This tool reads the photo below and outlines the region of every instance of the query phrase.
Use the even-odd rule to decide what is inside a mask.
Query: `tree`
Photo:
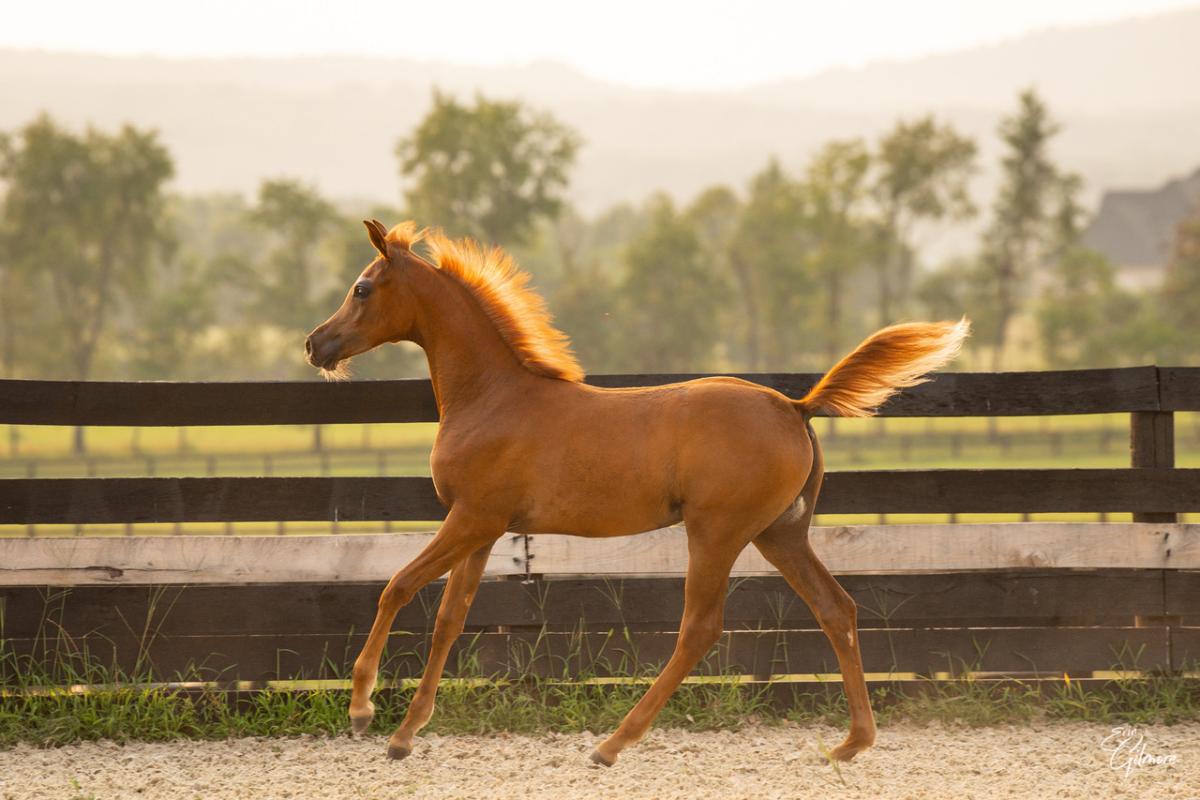
[[[6,231],[0,230],[0,375],[6,378],[19,378],[27,368],[33,368],[44,360],[44,344],[38,329],[41,322],[38,311],[37,275],[25,268],[14,256],[17,250],[7,243],[13,239]]]
[[[992,289],[990,298],[992,369],[998,371],[1002,364],[1011,321],[1023,304],[1023,288],[1033,280],[1035,266],[1046,264],[1052,255],[1061,254],[1071,243],[1063,239],[1070,229],[1065,221],[1074,219],[1078,206],[1073,199],[1080,183],[1076,177],[1062,173],[1050,159],[1049,143],[1059,130],[1046,106],[1032,89],[1020,94],[1018,113],[1001,121],[999,132],[1008,150],[1002,161],[1003,183],[993,208],[993,218],[984,235],[980,266]]]
[[[137,380],[160,380],[166,378],[179,380],[212,378],[207,363],[197,362],[201,340],[214,318],[214,288],[199,262],[187,261],[171,269],[164,268],[157,271],[154,289],[146,293],[129,320],[130,331],[126,339],[132,344],[128,356],[128,373]]]
[[[573,261],[565,263],[562,277],[555,292],[553,307],[563,328],[570,335],[572,347],[587,370],[614,371],[622,368],[619,350],[621,325],[620,294],[611,277],[596,260],[580,264]]]
[[[665,197],[657,197],[651,202],[649,228],[629,245],[625,259],[627,271],[620,290],[625,306],[623,313],[624,356],[630,368],[651,372],[691,371],[705,368],[719,335],[718,314],[723,293],[719,277],[710,270],[696,232]]]
[[[976,212],[968,195],[968,182],[973,172],[977,148],[973,141],[961,135],[950,125],[939,125],[931,115],[911,122],[901,121],[880,140],[875,158],[879,168],[873,191],[879,214],[879,256],[876,261],[880,326],[891,324],[896,313],[904,310],[909,300],[913,282],[914,232],[919,223],[945,219],[962,220]]]
[[[1047,365],[1058,368],[1078,368],[1111,366],[1120,361],[1122,354],[1137,346],[1137,337],[1130,335],[1139,318],[1137,298],[1117,285],[1113,266],[1100,254],[1090,249],[1076,247],[1064,253],[1050,268],[1036,311],[1042,349]]]
[[[294,179],[265,180],[260,187],[257,205],[250,213],[251,220],[271,233],[278,243],[265,264],[259,268],[259,301],[256,311],[259,320],[276,327],[284,334],[283,348],[296,354],[290,371],[295,374],[311,375],[311,371],[299,358],[304,333],[329,314],[325,286],[334,283],[341,264],[320,257],[320,250],[327,234],[335,230],[340,220],[337,210],[314,189]],[[323,448],[322,427],[316,424],[313,428],[313,448],[319,450]]]
[[[260,186],[257,205],[250,211],[250,218],[275,238],[276,246],[258,272],[260,299],[257,310],[262,321],[290,331],[304,332],[311,329],[327,304],[322,283],[333,283],[337,268],[320,257],[320,247],[328,233],[335,229],[340,219],[336,209],[314,189],[294,179],[265,180]]]
[[[693,226],[702,244],[713,258],[721,259],[726,255],[724,252],[730,244],[736,227],[740,202],[732,189],[723,185],[713,185],[702,192],[683,210],[683,215]]]
[[[732,245],[739,218],[740,202],[733,190],[723,185],[714,185],[701,192],[683,211],[683,216],[692,227],[700,241],[702,257],[707,263],[705,268],[714,275],[739,277],[733,266]],[[722,337],[728,357],[747,337],[748,319],[740,303],[730,302],[730,298],[725,298],[720,305],[722,315],[718,325],[724,333]]]
[[[827,363],[833,364],[841,357],[844,337],[843,301],[846,285],[858,267],[870,258],[874,228],[864,207],[867,191],[866,181],[872,158],[861,140],[830,141],[815,156],[808,167],[803,188],[807,200],[806,218],[811,244],[805,254],[813,274],[821,281],[825,311],[822,329]]]
[[[81,136],[63,129],[44,115],[4,141],[0,156],[0,177],[8,183],[2,221],[11,260],[9,269],[17,269],[27,279],[45,285],[56,306],[57,318],[43,320],[43,329],[64,353],[70,378],[85,380],[91,376],[99,346],[109,328],[113,312],[121,296],[144,280],[149,264],[168,237],[163,186],[173,173],[172,161],[153,133],[126,126],[113,135],[89,127]],[[83,429],[76,429],[76,450],[84,450]]]
[[[730,250],[731,264],[739,286],[746,311],[747,337],[744,347],[746,364],[751,371],[794,367],[812,340],[813,320],[819,307],[818,286],[805,257],[809,243],[806,228],[807,207],[803,188],[783,171],[778,162],[772,159],[764,170],[753,178],[734,233]]]
[[[976,262],[968,258],[959,258],[944,264],[924,275],[917,285],[915,294],[925,314],[934,319],[950,319],[963,314],[964,309],[975,308],[974,300],[978,299],[982,290],[980,283]],[[971,322],[977,327],[980,323],[974,315]]]
[[[477,95],[471,107],[439,92],[434,92],[432,108],[410,137],[400,140],[396,149],[402,176],[412,182],[405,195],[411,211],[423,222],[439,225],[454,234],[471,235],[486,242],[513,246],[524,242],[538,217],[554,217],[561,207],[562,197],[580,142],[576,134],[548,114],[534,111],[517,102],[493,101]]]

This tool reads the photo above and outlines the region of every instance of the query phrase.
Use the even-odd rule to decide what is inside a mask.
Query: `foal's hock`
[[[305,341],[308,361],[330,376],[341,376],[346,360],[386,342],[415,341],[426,353],[441,421],[430,463],[437,494],[449,512],[438,534],[414,560],[394,575],[383,592],[368,639],[354,666],[350,716],[355,732],[365,731],[373,715],[372,693],[383,648],[395,615],[423,586],[449,571],[425,671],[402,724],[389,741],[388,756],[401,759],[410,753],[415,735],[428,721],[450,646],[461,632],[494,542],[506,531],[604,537],[630,535],[685,521],[689,556],[683,616],[676,648],[661,674],[616,730],[591,756],[597,763],[612,765],[624,747],[642,737],[675,689],[721,635],[729,573],[740,552],[752,542],[809,606],[836,651],[851,714],[849,735],[831,754],[845,761],[873,743],[875,731],[857,638],[855,604],[816,557],[807,538],[823,475],[822,457],[809,420],[814,415],[867,416],[899,388],[912,385],[956,355],[968,331],[967,321],[900,324],[876,332],[830,370],[806,397],[797,400],[741,379],[717,377],[651,388],[603,389],[586,385],[564,334],[554,328],[544,304],[506,253],[401,224],[389,230],[373,219],[365,224],[378,255],[361,273],[338,310]],[[427,258],[413,251],[419,241],[428,249]]]

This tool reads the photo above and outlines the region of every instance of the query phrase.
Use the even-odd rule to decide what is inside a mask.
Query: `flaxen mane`
[[[479,303],[502,337],[526,368],[539,375],[574,382],[582,381],[584,373],[570,349],[568,337],[552,325],[552,317],[542,297],[528,286],[530,275],[521,270],[513,259],[499,247],[485,249],[471,239],[452,240],[438,231],[418,230],[413,222],[406,222],[393,227],[386,239],[407,248],[420,241],[427,246],[432,264],[457,279]]]
[[[400,246],[407,250],[411,250],[412,246],[423,239],[428,233],[428,229],[420,229],[414,221],[405,221],[394,225],[386,235],[386,241]]]

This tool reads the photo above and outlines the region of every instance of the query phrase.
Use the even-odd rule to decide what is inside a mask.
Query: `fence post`
[[[1131,413],[1130,442],[1131,468],[1173,468],[1175,463],[1174,454],[1174,417],[1171,411],[1141,411]],[[1173,523],[1177,521],[1177,515],[1173,512],[1142,512],[1133,514],[1134,522]]]

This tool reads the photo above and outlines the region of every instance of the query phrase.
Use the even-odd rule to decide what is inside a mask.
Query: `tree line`
[[[396,162],[405,190],[396,207],[356,207],[327,198],[302,181],[284,177],[264,180],[253,199],[234,195],[182,195],[171,191],[172,156],[152,130],[72,131],[45,115],[0,137],[0,368],[4,377],[91,379],[273,379],[314,377],[302,360],[302,336],[331,312],[372,253],[360,219],[413,219],[504,246],[528,269],[590,372],[822,370],[870,330],[907,318],[971,316],[976,326],[973,368],[996,369],[1200,362],[1200,214],[1180,224],[1164,287],[1137,292],[1120,287],[1113,264],[1081,242],[1086,214],[1079,201],[1081,180],[1054,163],[1049,148],[1060,127],[1038,94],[1028,90],[996,130],[1003,147],[1000,188],[988,207],[976,208],[969,187],[980,166],[977,142],[931,116],[902,120],[874,141],[856,138],[828,142],[795,174],[772,158],[743,186],[713,185],[683,204],[661,194],[585,217],[567,202],[571,170],[583,142],[577,134],[545,112],[479,96],[467,101],[436,93],[426,118],[396,144]],[[969,222],[982,230],[973,253],[946,263],[922,263],[920,234]],[[388,347],[358,359],[356,374],[365,377],[419,376],[424,364],[411,347]]]

